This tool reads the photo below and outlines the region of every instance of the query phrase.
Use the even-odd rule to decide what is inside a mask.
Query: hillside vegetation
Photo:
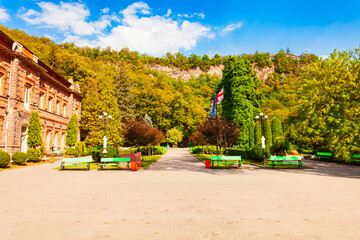
[[[173,54],[169,53],[162,57],[155,57],[144,55],[126,48],[116,51],[109,48],[102,49],[98,48],[78,47],[69,43],[56,44],[49,38],[29,36],[25,32],[0,26],[1,30],[33,52],[44,62],[66,78],[71,78],[81,86],[81,91],[84,96],[82,108],[81,137],[90,146],[101,144],[102,125],[97,116],[106,111],[114,116],[112,120],[109,143],[121,145],[123,141],[122,131],[125,122],[132,119],[141,119],[146,115],[150,116],[153,125],[164,132],[175,127],[184,133],[183,145],[187,144],[190,136],[194,134],[199,123],[203,122],[209,114],[215,92],[225,86],[225,99],[218,110],[241,127],[242,133],[240,143],[243,148],[250,147],[246,140],[247,130],[254,121],[254,116],[261,111],[273,118],[280,119],[285,130],[285,135],[295,148],[313,150],[320,147],[325,147],[336,153],[339,158],[359,146],[359,126],[358,121],[360,112],[359,105],[359,52],[334,52],[328,60],[323,60],[312,54],[303,54],[297,59],[293,58],[289,50],[277,52],[271,62],[269,53],[244,54],[235,56],[221,56],[217,54],[213,57],[192,55],[188,57],[180,53]],[[159,65],[186,70],[199,68],[205,73],[200,76],[184,82],[180,77],[176,79],[166,74],[146,67],[150,65]],[[223,78],[207,73],[211,66],[224,65]],[[266,78],[257,77],[255,73],[269,71]]]

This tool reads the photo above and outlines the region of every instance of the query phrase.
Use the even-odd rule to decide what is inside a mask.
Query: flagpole
[[[219,141],[219,133],[218,120],[218,116],[217,105],[217,101],[215,101],[215,108],[216,124],[217,136],[216,151],[217,155],[219,155],[218,149]]]

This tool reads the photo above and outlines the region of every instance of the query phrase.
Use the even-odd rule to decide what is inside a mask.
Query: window
[[[4,74],[0,73],[0,94],[2,94],[2,89],[3,83],[2,85],[3,79]]]
[[[78,117],[78,108],[76,108],[75,113]]]
[[[29,77],[30,77],[31,73],[29,70],[26,70],[26,76]]]
[[[29,85],[25,85],[24,100],[24,108],[28,110],[29,110],[30,100],[30,87]]]
[[[56,104],[56,114],[60,114],[60,101],[57,101]]]
[[[45,85],[43,81],[41,79],[39,85],[40,83],[40,87],[45,87]]]
[[[44,107],[44,94],[42,93],[40,93],[39,102],[39,108],[43,109]]]
[[[51,112],[52,110],[52,100],[54,100],[50,97],[49,96],[48,103],[48,111]]]
[[[63,107],[63,116],[66,117],[67,115],[67,110],[66,112],[67,108],[66,110],[66,104],[64,104]]]

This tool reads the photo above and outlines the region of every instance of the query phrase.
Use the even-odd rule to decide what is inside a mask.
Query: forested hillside
[[[320,147],[326,147],[336,151],[339,156],[359,145],[359,124],[355,122],[359,115],[359,71],[360,67],[358,52],[342,53],[334,52],[328,60],[323,60],[312,54],[303,54],[297,58],[290,54],[290,50],[281,50],[270,59],[270,53],[245,54],[234,56],[198,56],[194,54],[188,57],[180,53],[173,54],[169,53],[160,58],[143,55],[125,48],[119,51],[98,48],[80,47],[68,43],[58,44],[47,38],[30,36],[20,30],[10,30],[1,26],[0,29],[35,53],[43,61],[66,78],[71,78],[81,86],[81,91],[84,96],[82,108],[81,136],[85,143],[92,146],[101,144],[102,125],[98,117],[104,110],[114,116],[110,128],[110,143],[122,145],[124,123],[132,119],[141,119],[146,115],[150,116],[153,125],[164,132],[175,127],[184,133],[183,145],[187,145],[190,136],[194,134],[198,125],[208,116],[215,92],[225,86],[225,98],[218,110],[241,127],[241,135],[240,142],[244,148],[251,147],[246,141],[249,130],[254,123],[254,117],[261,111],[268,115],[270,119],[279,119],[284,127],[286,137],[294,147],[301,149],[314,149]],[[183,70],[200,69],[205,73],[187,81],[149,68],[150,65],[158,65]],[[224,66],[222,79],[216,75],[207,74],[211,66]]]

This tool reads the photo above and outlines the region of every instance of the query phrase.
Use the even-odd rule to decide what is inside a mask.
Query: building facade
[[[43,63],[38,57],[19,43],[13,40],[0,30],[0,138],[0,149],[12,153],[19,151],[26,152],[27,148],[27,130],[30,116],[33,111],[38,111],[42,125],[42,133],[43,145],[48,151],[59,150],[63,150],[65,147],[66,127],[72,115],[77,114],[79,122],[81,114],[81,98],[80,89],[78,85],[73,83],[71,79],[67,80]]]

